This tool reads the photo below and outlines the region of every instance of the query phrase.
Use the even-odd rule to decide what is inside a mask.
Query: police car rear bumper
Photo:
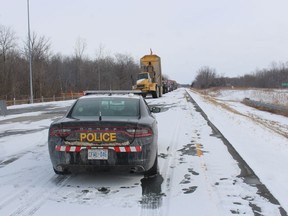
[[[54,169],[61,172],[64,168],[66,170],[89,169],[110,168],[123,169],[127,169],[128,171],[139,172],[147,171],[152,167],[156,157],[157,157],[156,153],[157,151],[155,145],[149,144],[150,145],[138,146],[112,147],[107,147],[108,151],[108,160],[94,160],[88,159],[88,152],[89,148],[85,147],[75,146],[60,146],[56,145],[53,149],[49,147],[50,156]]]

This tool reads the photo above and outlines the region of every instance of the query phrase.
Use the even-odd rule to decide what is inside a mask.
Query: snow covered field
[[[193,97],[208,116],[208,117],[222,133],[232,144],[244,159],[252,168],[261,180],[278,199],[285,209],[288,209],[288,190],[286,183],[288,180],[288,173],[284,171],[288,160],[288,121],[287,117],[273,114],[257,110],[240,103],[247,94],[242,91],[223,91],[225,92],[218,97],[205,99],[200,95],[192,93]],[[258,96],[263,94],[260,93],[251,92],[250,97],[254,94],[253,100],[262,100],[264,99]],[[288,94],[287,90],[283,98],[287,98]],[[267,97],[265,102],[273,100]],[[285,100],[280,102],[284,104]],[[270,98],[274,98],[273,94]]]
[[[53,172],[48,153],[47,144],[47,133],[49,125],[54,119],[60,116],[73,101],[57,102],[9,107],[11,110],[28,108],[27,112],[0,117],[0,215],[77,215],[81,214],[90,215],[171,215],[225,215],[287,215],[288,207],[288,189],[286,185],[288,181],[288,174],[286,166],[288,159],[288,135],[287,117],[285,117],[256,110],[239,103],[246,94],[241,91],[225,92],[219,93],[214,97],[208,95],[204,96],[188,89],[182,88],[169,93],[158,99],[146,98],[149,105],[162,107],[163,112],[156,114],[159,130],[159,176],[152,179],[144,179],[141,174],[114,173],[109,172],[91,173],[78,173],[67,176],[58,176]],[[246,162],[274,196],[277,200],[270,200],[258,193],[258,189],[253,182],[248,183],[240,176],[241,170],[238,163],[232,156],[223,142],[214,132],[189,98],[188,93],[192,97],[207,115],[209,119],[221,132]],[[47,106],[46,111],[28,111],[32,106],[36,108]]]

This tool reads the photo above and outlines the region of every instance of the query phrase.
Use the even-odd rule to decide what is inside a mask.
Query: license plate
[[[88,149],[88,159],[91,160],[107,160],[108,158],[108,150],[106,149]]]

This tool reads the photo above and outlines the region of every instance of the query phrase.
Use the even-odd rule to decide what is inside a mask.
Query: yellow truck
[[[151,52],[151,53],[152,54],[143,56],[140,60],[140,63],[141,71],[138,75],[137,82],[136,80],[136,85],[133,86],[133,90],[141,90],[143,98],[144,96],[145,98],[147,94],[152,94],[152,98],[157,98],[162,96],[163,89],[162,84],[162,83],[161,60],[159,56],[156,55]]]

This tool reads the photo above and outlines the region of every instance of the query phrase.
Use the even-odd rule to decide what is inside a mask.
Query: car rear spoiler
[[[114,94],[118,95],[116,94],[120,95],[133,94],[142,94],[142,91],[140,90],[87,90],[83,92],[85,96],[86,95],[101,94],[116,95]]]

